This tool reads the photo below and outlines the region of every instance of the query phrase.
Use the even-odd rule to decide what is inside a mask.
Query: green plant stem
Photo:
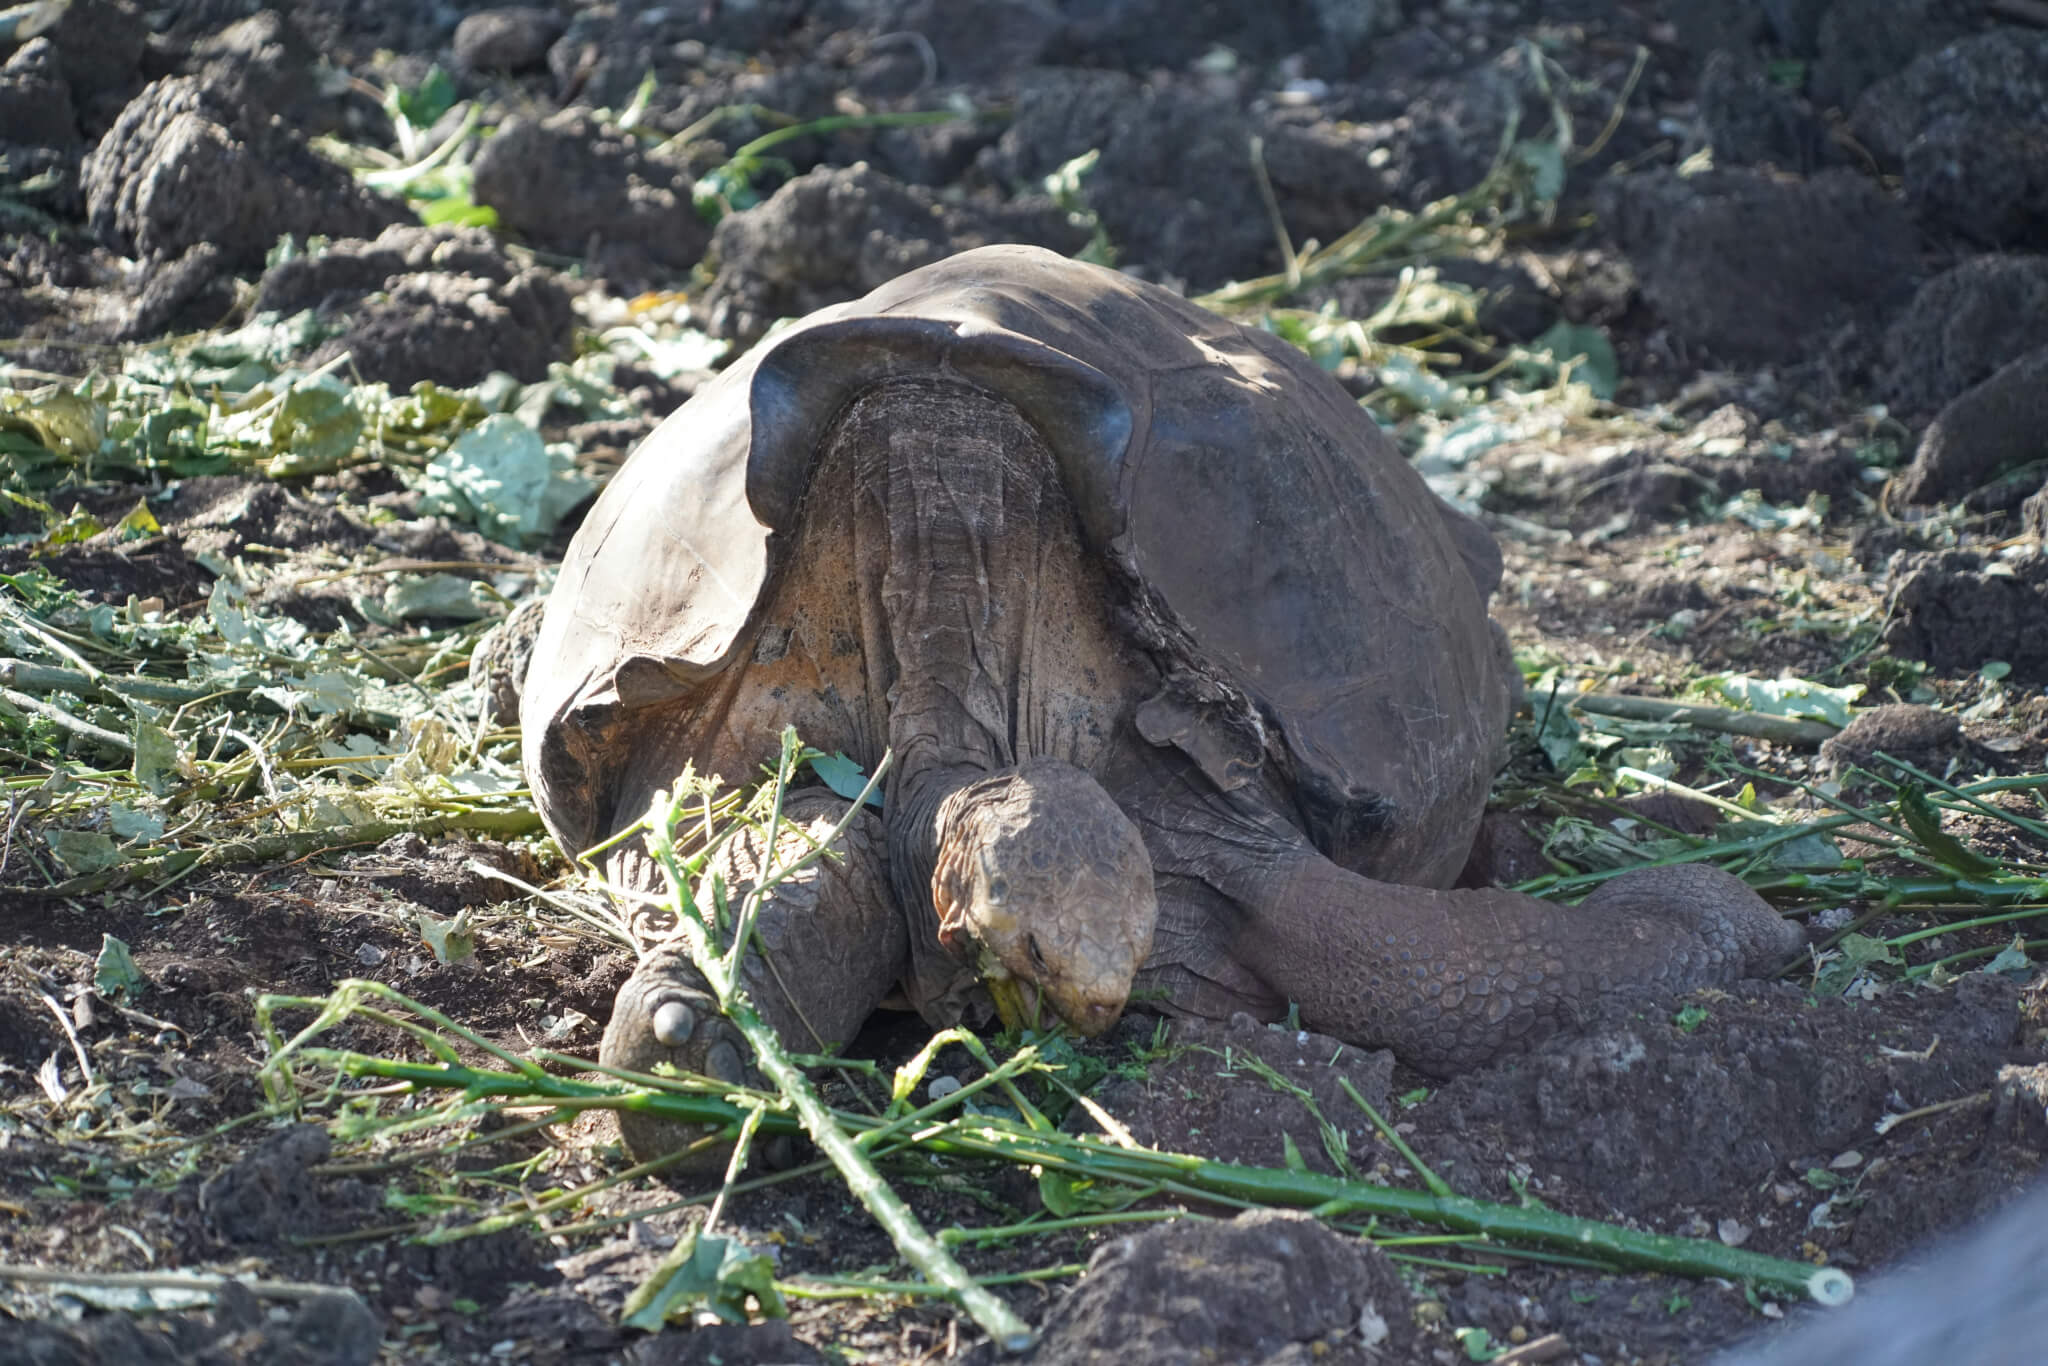
[[[1931,975],[1937,969],[1947,970],[1958,964],[1994,956],[2005,951],[2011,945],[1994,945],[1971,949],[1925,964],[1909,967],[1902,975],[1907,980],[1914,980]],[[2019,947],[2023,952],[2031,954],[2048,948],[2048,939],[2020,940]]]
[[[2037,839],[2048,840],[2048,826],[2027,819],[1982,800],[1978,792],[1985,784],[1974,785],[1970,788],[1959,787],[1908,762],[1879,751],[1872,757],[1893,766],[1960,803],[1968,805],[1979,813],[2008,824]],[[2033,781],[2008,780],[2013,787],[2030,786],[2038,789],[2048,783],[2048,776],[2034,775]]]
[[[671,907],[681,923],[697,931],[678,937],[721,1005],[721,1011],[746,1039],[761,1070],[793,1107],[804,1130],[833,1163],[850,1190],[888,1234],[907,1261],[964,1309],[1004,1352],[1019,1352],[1033,1345],[1034,1333],[1007,1305],[976,1281],[928,1231],[890,1186],[782,1046],[779,1036],[756,1013],[739,979],[740,954],[755,907],[773,885],[823,853],[817,848],[785,869],[771,869],[749,893],[739,915],[733,952],[720,953],[706,909],[695,902],[670,832],[684,815],[689,793],[683,790],[659,797],[649,815],[647,842],[670,887]],[[780,790],[794,766],[795,734],[785,731],[773,820],[780,821]],[[773,858],[776,846],[771,832],[766,848]]]
[[[931,126],[960,120],[964,116],[949,110],[828,116],[775,129],[744,144],[733,152],[728,160],[739,161],[758,155],[784,143],[809,135],[857,129]]]
[[[938,1153],[1040,1166],[1067,1174],[1151,1185],[1188,1198],[1254,1206],[1281,1206],[1316,1210],[1330,1215],[1354,1213],[1407,1218],[1439,1228],[1609,1259],[1620,1265],[1668,1273],[1750,1280],[1784,1292],[1816,1293],[1814,1268],[1709,1241],[1650,1234],[1556,1213],[1289,1170],[1247,1167],[1143,1148],[1125,1148],[1086,1137],[1042,1131],[991,1116],[979,1115],[938,1126],[918,1138],[917,1146]],[[497,1072],[449,1063],[418,1063],[322,1050],[301,1050],[308,1061],[329,1061],[349,1077],[381,1077],[430,1088],[462,1090],[469,1098],[492,1097],[625,1108],[691,1124],[721,1126],[740,1123],[746,1111],[712,1097],[628,1089],[620,1085]],[[865,1129],[877,1122],[865,1116],[826,1112],[834,1128]],[[787,1115],[770,1114],[763,1119],[763,1133],[794,1131],[799,1123]],[[1830,1281],[1836,1296],[1844,1282]]]
[[[2017,921],[2048,916],[2048,905],[2030,907],[2001,914],[1943,923],[1926,929],[1889,938],[1885,942],[1893,948],[1900,948],[1932,938],[1957,932]]]
[[[100,727],[73,715],[59,707],[10,688],[0,687],[0,700],[20,710],[41,718],[74,735],[114,751],[131,754],[135,751],[130,737]]]
[[[401,834],[413,833],[431,837],[459,830],[507,838],[536,833],[542,828],[539,815],[530,808],[468,808],[408,819],[369,822],[228,841],[137,860],[42,887],[26,885],[0,887],[0,891],[21,896],[66,897],[85,895],[133,885],[154,884],[175,876],[223,867],[262,862],[292,862],[326,851],[379,843]]]
[[[917,1282],[874,1281],[848,1277],[814,1276],[797,1282],[776,1281],[776,1289],[787,1297],[820,1300],[873,1298],[879,1296],[927,1296],[946,1293],[941,1287]],[[983,1284],[1020,1284],[1082,1275],[1087,1270],[1084,1263],[1068,1263],[1021,1272],[1007,1273],[987,1277]]]
[[[1636,696],[1593,694],[1581,694],[1567,699],[1570,706],[1580,711],[1622,719],[1684,725],[1717,733],[1740,735],[1779,743],[1817,745],[1837,734],[1839,728],[1824,722],[1768,715],[1756,712]]]
[[[942,1231],[939,1236],[941,1242],[949,1246],[971,1243],[1004,1241],[1019,1237],[1040,1236],[1053,1233],[1113,1226],[1127,1223],[1172,1222],[1184,1219],[1204,1220],[1209,1217],[1183,1209],[1124,1211],[974,1228],[954,1227]]]

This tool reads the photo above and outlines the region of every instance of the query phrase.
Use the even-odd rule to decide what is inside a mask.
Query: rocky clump
[[[751,344],[776,320],[852,299],[912,269],[934,263],[963,248],[1003,242],[1032,243],[1067,252],[1080,249],[1088,235],[1048,200],[946,202],[921,187],[902,184],[862,163],[846,168],[821,168],[784,185],[762,205],[721,221],[709,251],[717,273],[700,306],[708,328],[718,334]]]
[[[692,177],[684,165],[647,150],[631,135],[597,121],[585,111],[573,109],[539,120],[513,118],[482,146],[475,166],[474,197],[495,209],[502,229],[533,245],[572,256],[589,257],[601,267],[640,280],[655,272],[684,272],[701,258],[712,234],[692,206]]]
[[[1993,559],[1966,550],[1911,556],[1893,573],[1894,585],[1888,596],[1889,619],[1882,638],[1886,647],[1906,658],[1923,660],[1942,670],[1973,671],[1993,659],[2011,664],[2016,680],[2048,681],[2048,634],[2040,626],[2048,617],[2048,557],[2037,551]]]
[[[2014,254],[1978,256],[1934,277],[1919,289],[1906,309],[1888,329],[1883,340],[1884,368],[1879,381],[1880,391],[1894,407],[1908,414],[1932,413],[2025,352],[2048,344],[2048,257]]]
[[[529,382],[545,377],[549,363],[568,357],[574,323],[568,294],[554,273],[517,261],[495,237],[482,231],[395,225],[370,240],[346,239],[281,260],[263,275],[256,298],[255,311],[289,314],[310,308],[342,320],[342,332],[313,355],[314,363],[346,351],[357,374],[403,388],[423,379],[453,387],[474,384],[496,370]]]
[[[1106,1243],[1091,1260],[1088,1277],[1048,1315],[1039,1346],[1026,1360],[1070,1366],[1114,1366],[1128,1362],[1272,1362],[1310,1360],[1343,1363],[1414,1360],[1422,1346],[1413,1318],[1413,1299],[1387,1255],[1366,1243],[1342,1237],[1308,1215],[1259,1210],[1226,1222],[1180,1222]]]
[[[1896,478],[1892,491],[1905,503],[1932,503],[1964,497],[2009,471],[2048,460],[2048,344],[2016,358],[1948,403],[1924,432],[1911,465]]]
[[[401,215],[397,206],[363,192],[342,168],[313,154],[295,132],[278,122],[248,115],[192,77],[168,77],[153,84],[124,108],[118,120],[83,163],[84,194],[90,226],[105,243],[124,254],[168,261],[203,243],[219,249],[225,262],[236,267],[256,266],[280,237],[322,235],[370,237]]]
[[[1921,55],[1902,70],[1876,83],[1856,102],[1851,127],[1860,143],[1888,170],[1902,173],[1908,201],[1925,223],[1990,247],[2036,245],[2048,242],[2048,34],[2003,28],[1965,38]]]
[[[1908,215],[1866,179],[1848,170],[1824,172],[1805,181],[1788,183],[1756,172],[1735,170],[1684,177],[1666,171],[1606,181],[1597,200],[1604,223],[1631,255],[1645,300],[1675,337],[1712,356],[1750,365],[1803,359],[1819,339],[1846,322],[1881,316],[1887,306],[1903,302],[1918,266],[1918,244]]]

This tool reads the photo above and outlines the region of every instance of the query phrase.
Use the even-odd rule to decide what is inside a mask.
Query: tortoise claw
[[[651,1027],[655,1038],[663,1045],[674,1048],[686,1043],[695,1027],[695,1015],[686,1003],[671,994],[670,998],[662,1001],[656,1006]]]
[[[605,1066],[633,1072],[654,1073],[664,1065],[736,1086],[759,1082],[750,1065],[750,1051],[736,1028],[720,1014],[716,1002],[681,947],[667,947],[650,953],[618,992],[599,1055]],[[621,1138],[635,1161],[647,1161],[692,1146],[711,1132],[710,1128],[649,1115],[622,1111],[617,1117]],[[717,1144],[685,1160],[675,1170],[691,1176],[722,1173],[729,1159],[729,1147]]]

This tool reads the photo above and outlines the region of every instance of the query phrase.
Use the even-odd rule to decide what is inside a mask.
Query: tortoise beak
[[[1100,1002],[1077,1003],[1070,1012],[1063,1010],[1062,1016],[1077,1033],[1085,1037],[1096,1037],[1111,1028],[1120,1017],[1123,1006],[1121,1001],[1108,1003]]]
[[[1124,1001],[1090,1000],[1056,986],[1050,988],[1017,977],[992,975],[985,981],[1003,1027],[1010,1032],[1037,1031],[1045,1028],[1047,1007],[1075,1033],[1084,1037],[1095,1037],[1107,1031],[1120,1017]]]

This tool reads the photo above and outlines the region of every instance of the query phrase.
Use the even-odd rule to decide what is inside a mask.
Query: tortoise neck
[[[928,766],[916,771],[903,772],[888,794],[885,816],[889,849],[888,861],[892,886],[900,904],[921,918],[932,917],[931,931],[936,936],[936,920],[932,905],[932,882],[941,838],[940,813],[945,800],[958,789],[987,776],[986,770],[970,765]]]

